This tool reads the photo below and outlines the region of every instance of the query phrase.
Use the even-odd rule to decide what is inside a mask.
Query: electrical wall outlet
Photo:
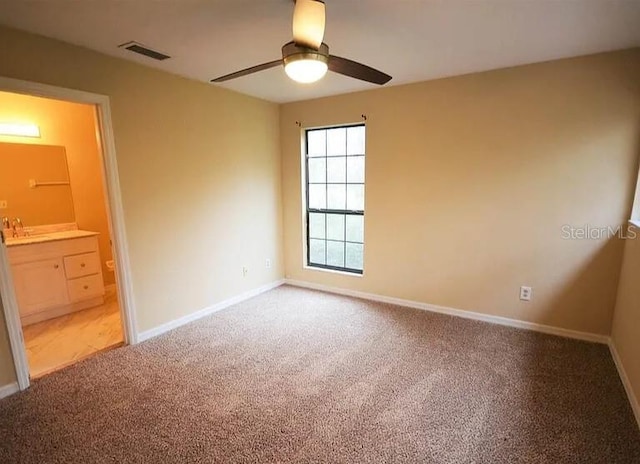
[[[8,204],[7,200],[0,200],[0,210],[6,209],[8,208]]]
[[[271,267],[271,261],[270,259],[266,259],[265,263],[265,267],[268,269],[272,268]]]
[[[520,288],[520,300],[526,301],[530,301],[532,297],[532,287],[522,286]]]

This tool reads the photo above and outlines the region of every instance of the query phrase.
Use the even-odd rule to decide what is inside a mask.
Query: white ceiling
[[[325,39],[333,54],[360,61],[392,75],[393,79],[387,86],[605,51],[640,46],[640,0],[327,0],[327,25]],[[58,39],[184,76],[203,81],[280,57],[280,47],[291,38],[293,0],[0,0],[0,23]],[[331,73],[320,82],[309,85],[297,84],[287,78],[282,68],[278,67],[219,85],[275,102],[287,102],[368,89],[376,86]],[[159,62],[119,49],[118,45],[133,40],[172,56],[170,60]]]

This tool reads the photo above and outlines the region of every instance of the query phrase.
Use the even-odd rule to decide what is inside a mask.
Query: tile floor
[[[123,341],[123,335],[119,308],[116,294],[112,291],[105,294],[105,304],[24,327],[23,328],[24,337],[30,370],[30,378],[36,378],[75,363],[100,351],[121,345]]]

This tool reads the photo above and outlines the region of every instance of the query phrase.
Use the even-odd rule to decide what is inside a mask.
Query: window
[[[306,218],[307,266],[363,274],[364,228],[365,147],[365,125],[352,126],[306,130],[305,156],[306,170]]]

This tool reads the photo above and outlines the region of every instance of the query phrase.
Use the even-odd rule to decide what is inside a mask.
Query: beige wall
[[[630,227],[635,239],[626,241],[622,268],[614,317],[612,335],[612,341],[621,359],[635,395],[636,401],[640,400],[640,227]]]
[[[15,374],[15,370],[11,353],[6,326],[2,301],[0,300],[0,357],[0,388],[15,381],[16,378]]]
[[[38,124],[42,136],[35,138],[0,136],[0,141],[8,141],[25,144],[39,144],[65,146],[69,171],[75,217],[75,221],[81,229],[100,232],[98,238],[104,278],[107,285],[115,283],[115,275],[106,268],[105,262],[112,258],[103,184],[101,160],[96,135],[96,121],[94,108],[90,105],[67,102],[5,92],[0,92],[0,120]]]
[[[110,97],[117,155],[139,330],[145,331],[282,277],[280,159],[278,106],[203,83],[199,83],[48,39],[0,27],[0,75],[104,94]],[[0,386],[13,378],[13,370],[2,370],[3,366],[12,366],[3,329],[0,333]],[[242,265],[250,268],[247,277],[242,276]],[[265,269],[266,258],[272,259],[272,268]]]
[[[281,112],[281,140],[283,155],[283,183],[285,267],[288,278],[479,312],[598,334],[609,334],[621,260],[623,243],[618,240],[562,240],[562,225],[622,226],[629,217],[639,154],[640,128],[640,49],[629,51],[570,59],[283,105]],[[303,268],[300,132],[296,121],[307,127],[359,122],[363,113],[367,115],[367,138],[364,277],[354,277]],[[533,301],[524,303],[518,299],[520,285],[533,286]]]

